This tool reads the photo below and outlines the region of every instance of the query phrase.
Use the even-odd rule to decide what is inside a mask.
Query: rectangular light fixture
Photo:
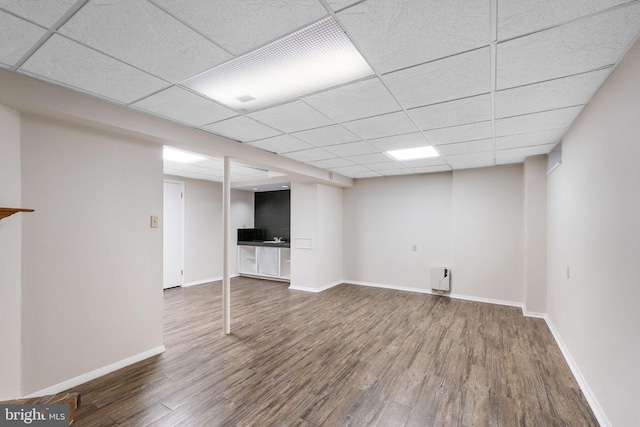
[[[163,151],[163,159],[175,162],[184,163],[192,163],[200,161],[206,160],[206,158],[202,156],[191,153],[170,148],[164,146]]]
[[[375,73],[334,19],[330,17],[322,20],[242,56],[227,62],[184,81],[182,85],[236,110],[246,112],[281,102],[291,100],[304,95],[370,76]]]
[[[405,161],[421,159],[434,157],[438,157],[439,155],[433,146],[425,146],[421,147],[387,151],[386,154],[396,160],[401,161]]]

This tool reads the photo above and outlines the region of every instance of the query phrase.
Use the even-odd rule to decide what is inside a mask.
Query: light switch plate
[[[156,215],[152,215],[150,221],[150,227],[153,228],[158,228],[158,216]]]

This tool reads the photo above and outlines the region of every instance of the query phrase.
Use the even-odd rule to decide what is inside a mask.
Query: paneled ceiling
[[[449,0],[260,0],[58,0],[52,1],[0,0],[0,67],[77,90],[337,173],[354,178],[433,172],[522,162],[528,156],[546,154],[553,148],[640,33],[640,0]],[[301,97],[249,113],[231,109],[189,90],[182,83],[188,78],[261,47],[329,16],[335,19],[375,72],[372,77]],[[166,163],[166,173],[221,181],[221,162],[214,159],[188,165]],[[384,154],[386,150],[433,145],[441,157],[399,163]],[[233,172],[236,181],[253,181],[266,177],[266,172],[236,165]]]

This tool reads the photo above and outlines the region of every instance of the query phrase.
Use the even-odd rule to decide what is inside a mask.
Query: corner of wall
[[[0,378],[0,400],[19,398],[22,394],[22,340],[22,219],[25,214],[17,213],[0,221],[0,325]],[[19,112],[0,105],[0,153],[0,207],[22,207],[22,188],[20,147],[21,119]]]

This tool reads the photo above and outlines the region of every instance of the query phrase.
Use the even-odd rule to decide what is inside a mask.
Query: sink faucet
[[[282,242],[282,238],[280,237],[274,237],[274,241],[277,243],[281,243]]]

